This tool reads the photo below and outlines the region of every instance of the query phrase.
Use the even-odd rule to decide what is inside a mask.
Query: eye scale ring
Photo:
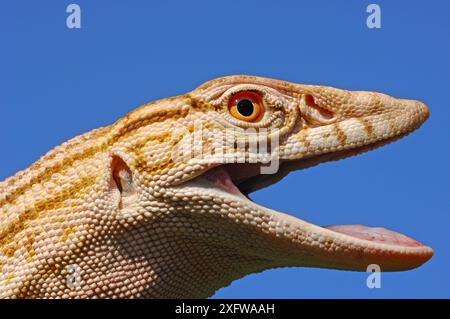
[[[228,108],[229,112],[234,118],[247,122],[255,122],[259,121],[264,113],[263,101],[261,95],[256,92],[250,91],[243,91],[237,93],[230,97],[228,104]]]

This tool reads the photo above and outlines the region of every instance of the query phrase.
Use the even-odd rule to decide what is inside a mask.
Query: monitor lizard
[[[400,271],[418,267],[432,257],[433,249],[405,236],[383,228],[351,225],[321,227],[252,202],[247,194],[278,181],[290,172],[361,153],[394,141],[417,129],[429,116],[428,108],[419,101],[394,98],[381,93],[343,90],[327,86],[305,85],[254,76],[234,75],[208,81],[189,93],[148,103],[134,110],[113,124],[80,135],[54,148],[29,167],[0,183],[0,298],[198,298],[209,297],[218,289],[245,275],[277,267],[312,267],[364,271],[370,263],[379,265],[383,271]],[[324,181],[323,196],[331,191]],[[350,195],[345,201],[351,206]]]

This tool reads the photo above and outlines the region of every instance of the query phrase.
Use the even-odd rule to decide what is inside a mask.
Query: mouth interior
[[[211,169],[201,175],[201,178],[205,180],[212,186],[228,193],[239,197],[243,200],[252,201],[248,196],[249,182],[257,183],[257,178],[260,173],[260,168],[259,164],[225,164]],[[339,225],[323,226],[323,228],[348,236],[368,241],[374,243],[380,243],[389,245],[393,245],[405,247],[427,247],[421,243],[400,233],[380,227],[371,227],[355,224],[353,225]],[[282,176],[272,176],[262,182],[263,187],[270,185],[287,175],[286,171],[281,170],[277,175],[280,174]],[[258,189],[262,186],[256,185],[250,185],[252,189]]]

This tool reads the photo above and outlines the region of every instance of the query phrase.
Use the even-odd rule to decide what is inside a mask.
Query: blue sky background
[[[113,122],[134,108],[146,102],[187,92],[209,79],[230,74],[250,74],[278,78],[300,83],[329,85],[352,90],[374,90],[400,97],[418,99],[430,105],[431,117],[422,128],[399,142],[360,156],[293,173],[276,185],[253,194],[254,201],[320,225],[357,223],[386,227],[400,231],[435,248],[435,257],[421,268],[407,272],[382,274],[382,289],[368,289],[365,284],[367,273],[295,268],[271,270],[248,276],[216,292],[215,297],[357,298],[450,297],[450,213],[449,208],[450,184],[450,1],[376,1],[382,9],[382,29],[376,30],[366,28],[366,6],[372,2],[358,0],[312,1],[72,1],[82,7],[82,27],[79,31],[66,28],[66,7],[71,1],[44,1],[11,1],[2,3],[0,13],[0,180],[26,167],[51,148],[78,134]]]

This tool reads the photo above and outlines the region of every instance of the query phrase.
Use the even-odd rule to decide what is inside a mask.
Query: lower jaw
[[[312,243],[310,247],[303,247],[297,243],[289,244],[289,239],[284,238],[274,239],[285,242],[291,255],[296,255],[296,249],[303,250],[309,250],[316,260],[309,264],[299,263],[299,265],[305,266],[365,271],[368,265],[374,263],[380,265],[384,271],[395,271],[416,268],[431,258],[433,254],[433,250],[417,241],[397,232],[378,227],[371,227],[360,225],[337,225],[322,227],[305,222],[293,216],[271,210],[253,203],[243,195],[230,176],[230,167],[219,166],[208,171],[198,178],[205,180],[213,187],[218,188],[234,196],[239,196],[238,200],[249,201],[254,205],[265,210],[281,223],[292,225],[292,229],[300,229],[302,233],[309,233],[311,237],[319,237],[321,241],[335,243],[336,249],[323,246],[323,252],[320,243]]]

